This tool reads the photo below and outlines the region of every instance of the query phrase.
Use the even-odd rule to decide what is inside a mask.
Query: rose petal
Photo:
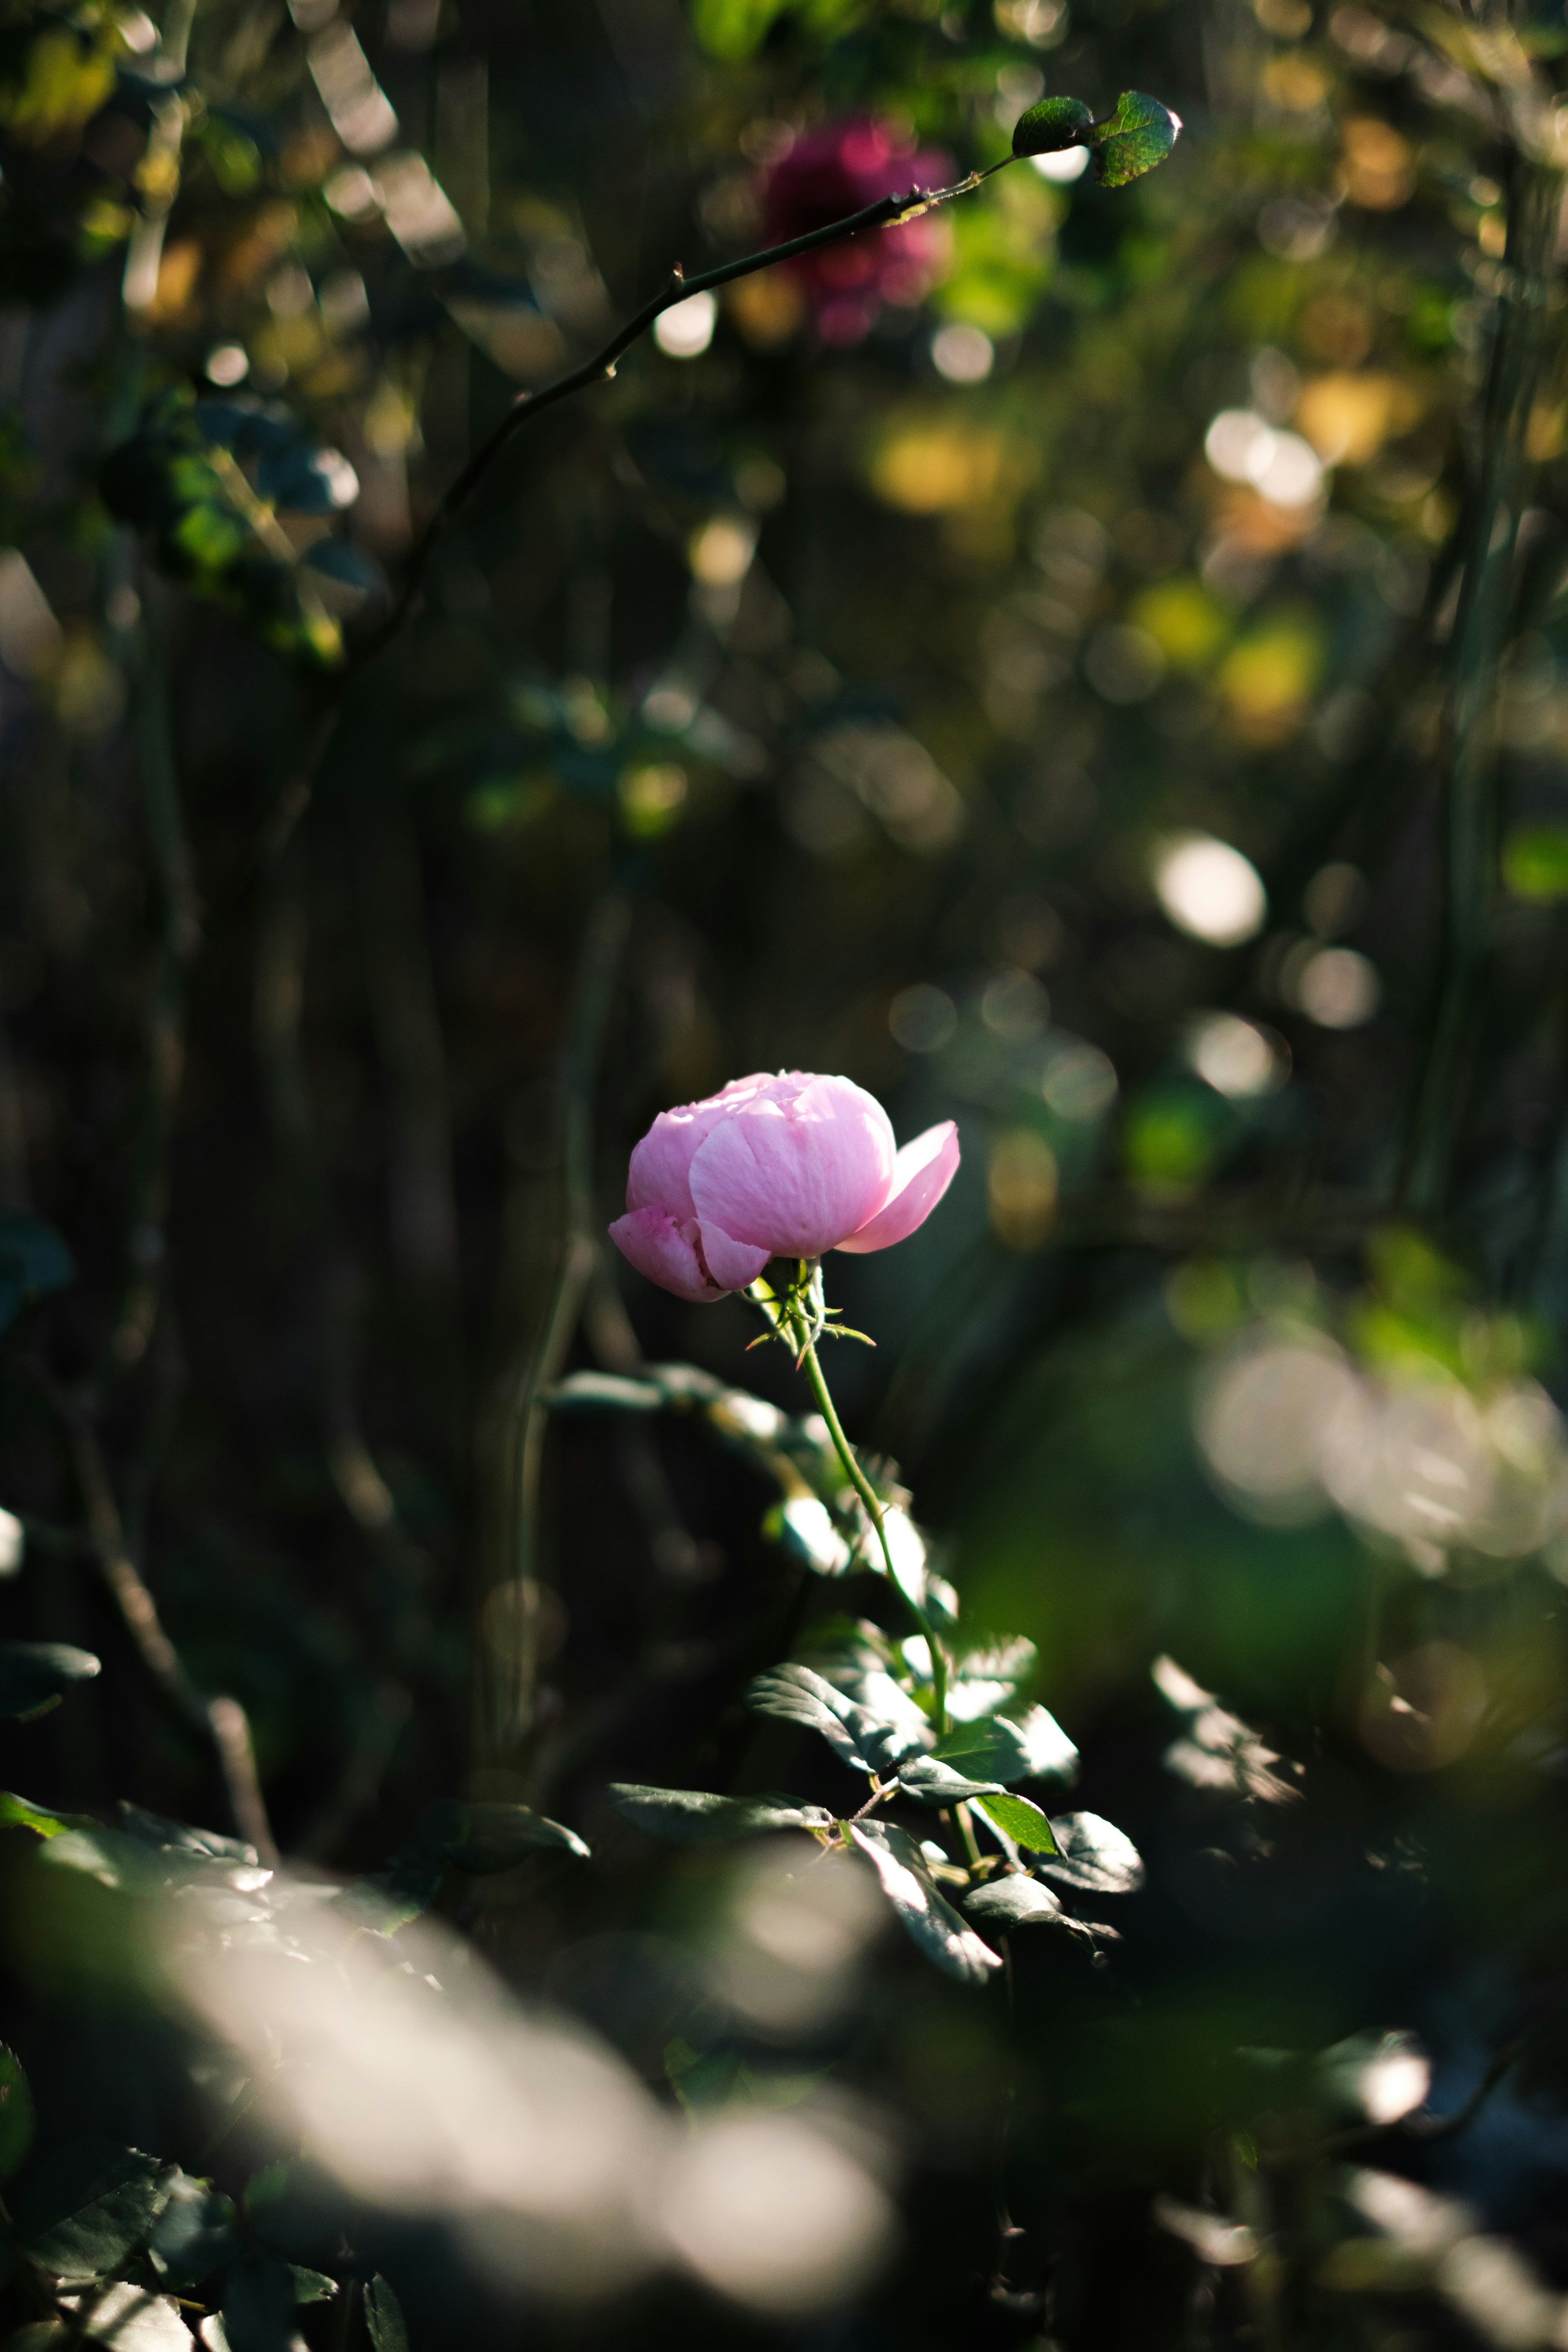
[[[847,1253],[864,1253],[886,1248],[910,1236],[924,1221],[947,1191],[960,1162],[960,1146],[956,1124],[947,1120],[931,1128],[898,1152],[894,1166],[891,1192],[885,1204],[865,1223],[837,1246]]]
[[[710,1220],[703,1220],[698,1229],[698,1249],[712,1280],[725,1291],[738,1291],[745,1288],[763,1272],[772,1254],[766,1247],[758,1247],[737,1241]]]
[[[731,1082],[717,1095],[659,1113],[646,1136],[634,1148],[629,1162],[626,1201],[629,1211],[662,1206],[679,1222],[689,1221],[696,1213],[689,1188],[689,1173],[692,1155],[713,1127],[762,1087],[775,1083],[762,1073]]]
[[[711,1223],[740,1241],[785,1257],[816,1257],[863,1226],[888,1198],[895,1156],[890,1122],[876,1099],[847,1079],[788,1074],[735,1106],[705,1137],[690,1161],[689,1181],[694,1204],[705,1229]]]
[[[711,1303],[725,1292],[707,1276],[696,1246],[699,1230],[693,1221],[680,1226],[666,1209],[649,1205],[628,1213],[609,1226],[609,1236],[630,1263],[647,1278],[674,1294],[695,1302]]]

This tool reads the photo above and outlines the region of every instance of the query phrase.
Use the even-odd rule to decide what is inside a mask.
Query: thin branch
[[[902,224],[973,190],[1016,157],[1009,157],[941,190],[912,189],[906,194],[887,196],[838,221],[688,278],[677,265],[666,288],[643,305],[593,356],[541,391],[522,393],[441,498],[410,554],[401,592],[387,619],[353,652],[347,668],[352,675],[370,664],[399,633],[413,610],[434,550],[502,453],[524,426],[573,395],[614,378],[618,362],[667,310],[698,294],[714,290],[759,271],[866,232]]]
[[[229,1696],[206,1696],[193,1681],[163,1624],[155,1601],[131,1556],[103,1452],[92,1423],[79,1404],[47,1383],[44,1391],[65,1428],[82,1497],[89,1534],[100,1572],[150,1676],[174,1709],[213,1743],[237,1829],[266,1863],[279,1857],[259,1782],[247,1718],[241,1705]]]

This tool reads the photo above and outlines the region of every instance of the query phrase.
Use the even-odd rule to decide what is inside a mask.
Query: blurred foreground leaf
[[[186,2292],[241,2251],[233,2201],[202,2180],[181,2172],[172,2181],[169,2199],[148,2240],[149,2252],[162,2278],[177,2293]]]
[[[275,2257],[256,2252],[234,2265],[226,2277],[222,2305],[222,2321],[229,2352],[290,2352],[295,2340],[294,2312],[296,2298],[294,2281],[289,2265]]]
[[[16,1793],[0,1791],[0,1828],[19,1827],[29,1829],[42,1838],[52,1839],[68,1831],[95,1829],[99,1826],[90,1817],[57,1813],[35,1804]]]
[[[100,1661],[90,1654],[66,1644],[0,1643],[0,1720],[25,1720],[51,1710],[73,1685],[97,1677],[100,1671]]]
[[[677,1843],[708,1843],[732,1840],[767,1831],[798,1829],[824,1835],[832,1830],[835,1817],[826,1809],[785,1795],[767,1793],[747,1798],[731,1798],[702,1791],[662,1789],[634,1784],[611,1784],[609,1793],[618,1811],[637,1826],[654,1835]]]

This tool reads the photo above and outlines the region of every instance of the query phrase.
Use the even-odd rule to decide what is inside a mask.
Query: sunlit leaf
[[[1114,187],[1122,185],[1155,168],[1171,154],[1182,128],[1181,119],[1158,100],[1140,92],[1123,92],[1109,122],[1096,127],[1095,176],[1102,184]]]
[[[74,1685],[98,1676],[101,1662],[89,1653],[61,1643],[0,1643],[0,1719],[21,1720],[49,1711]]]
[[[1058,1849],[1051,1824],[1045,1813],[1028,1800],[1011,1791],[979,1796],[975,1801],[980,1813],[1015,1843],[1031,1852],[1042,1854],[1054,1854]]]
[[[338,2282],[326,2274],[291,2263],[289,2268],[293,2285],[294,2298],[297,2305],[310,2305],[331,2300],[338,2294]]]
[[[963,1920],[938,1890],[918,1845],[906,1832],[889,1823],[871,1821],[849,1825],[849,1834],[869,1862],[887,1897],[912,1940],[942,1971],[970,1985],[983,1983],[1001,1963],[1000,1958]]]
[[[0,2179],[9,2179],[18,2168],[31,2147],[35,2126],[34,2109],[26,2076],[18,2059],[10,2050],[0,2044]]]
[[[68,1831],[96,1829],[99,1825],[89,1816],[58,1813],[35,1804],[16,1793],[0,1791],[0,1828],[19,1827],[29,1829],[44,1839],[53,1839]]]
[[[788,1796],[770,1794],[734,1799],[703,1791],[662,1789],[631,1784],[612,1784],[608,1792],[620,1813],[647,1832],[678,1843],[702,1843],[731,1840],[775,1830],[801,1830],[826,1835],[834,1827],[834,1816],[825,1809]]]
[[[191,2352],[191,2339],[176,2301],[132,2282],[114,2282],[93,2303],[81,2335],[89,2342],[113,2346],[116,2352]]]
[[[872,1709],[856,1703],[807,1666],[791,1664],[757,1677],[749,1688],[746,1703],[755,1711],[817,1730],[847,1765],[858,1771],[886,1773],[924,1743],[907,1720],[881,1720]]]
[[[15,2241],[39,2269],[67,2284],[82,2284],[104,2276],[145,2240],[171,2195],[174,2171],[148,2155],[100,2139],[81,2139],[68,2144],[42,2160],[30,2178],[15,2212]]]
[[[951,1763],[932,1755],[920,1755],[899,1767],[900,1788],[917,1802],[941,1809],[963,1801],[1003,1793],[997,1781],[970,1779]]]
[[[1144,1883],[1143,1863],[1131,1841],[1117,1827],[1093,1813],[1080,1812],[1063,1817],[1055,1822],[1056,1850],[1053,1857],[1041,1863],[1040,1868],[1058,1881],[1092,1892],[1121,1894],[1132,1892]]]
[[[1090,109],[1079,99],[1064,96],[1045,97],[1020,117],[1013,131],[1013,154],[1021,157],[1057,152],[1085,142],[1085,133],[1092,131],[1094,121]]]
[[[378,2273],[365,2285],[363,2302],[366,2327],[375,2352],[409,2352],[409,2341],[403,2312],[395,2294],[384,2277]]]
[[[1063,1912],[1059,1898],[1034,1879],[1016,1874],[1010,1874],[980,1887],[963,1899],[965,1914],[994,1932],[1005,1933],[1021,1927],[1058,1921]]]
[[[666,1401],[662,1389],[653,1381],[594,1371],[578,1371],[568,1376],[549,1391],[546,1401],[553,1410],[578,1412],[649,1412],[662,1410]]]
[[[1070,1779],[1076,1773],[1079,1752],[1047,1709],[1037,1705],[1016,1720],[1001,1716],[957,1725],[937,1743],[933,1754],[958,1767],[1005,1783],[1035,1777]]]

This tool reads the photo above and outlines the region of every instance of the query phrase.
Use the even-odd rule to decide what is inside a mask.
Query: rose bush
[[[713,1097],[661,1113],[630,1156],[626,1213],[608,1229],[621,1253],[652,1281],[689,1300],[710,1301],[748,1286],[773,1256],[811,1260],[834,1248],[860,1253],[889,1247],[915,1231],[943,1195],[959,1164],[960,1148],[954,1122],[941,1122],[899,1150],[886,1112],[875,1098],[846,1077],[795,1072],[738,1078]]]

